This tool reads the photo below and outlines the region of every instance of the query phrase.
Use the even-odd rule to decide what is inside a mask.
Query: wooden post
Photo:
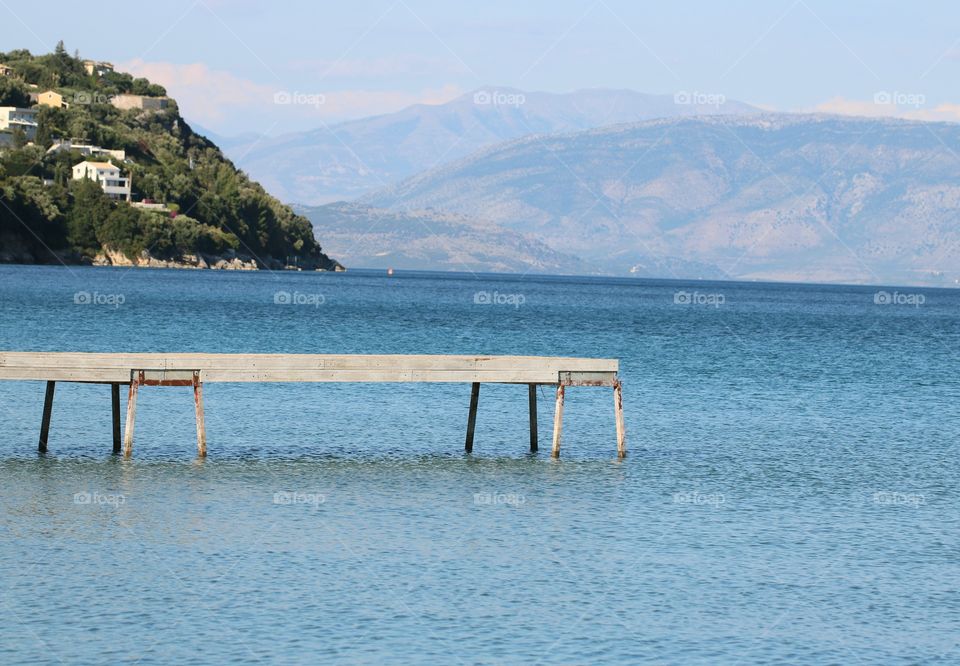
[[[111,390],[112,424],[113,448],[113,453],[118,455],[121,451],[121,441],[120,398],[120,385],[117,383],[111,383]]]
[[[614,395],[618,457],[622,459],[627,456],[625,427],[622,402],[622,388],[621,383],[618,378],[614,383]]]
[[[473,443],[480,388],[480,382],[474,382],[472,386],[465,445],[465,452],[471,453],[473,449]]]
[[[193,385],[195,405],[198,455],[204,458],[207,454],[202,391],[202,382],[200,376],[200,371],[193,371]]]
[[[49,429],[52,411],[52,406],[55,389],[55,381],[47,381],[43,410],[40,436],[38,446],[38,452],[43,453],[47,452]]]
[[[565,388],[563,384],[559,384],[557,388],[556,407],[555,412],[553,436],[552,453],[552,458],[558,458],[560,454],[560,445],[562,424],[564,401]]]
[[[530,452],[538,452],[538,432],[537,409],[537,395],[536,391],[537,385],[530,383],[528,387],[529,419],[530,439]]]
[[[132,456],[133,438],[135,421],[137,397],[140,384],[143,381],[144,375],[143,371],[133,371],[131,375],[131,380],[128,395],[127,413],[125,426],[124,439],[124,457],[128,458]]]

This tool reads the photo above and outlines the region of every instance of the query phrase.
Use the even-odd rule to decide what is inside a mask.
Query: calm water
[[[44,385],[0,382],[0,664],[12,663],[656,663],[960,663],[960,291],[887,289],[893,304],[876,304],[874,288],[416,274],[257,274],[0,266],[0,350],[546,354],[621,358],[630,458],[617,462],[610,390],[575,388],[568,392],[562,460],[548,458],[553,394],[540,394],[541,454],[527,454],[526,387],[483,386],[474,455],[462,454],[468,385],[209,385],[206,390],[209,459],[195,459],[192,402],[188,389],[145,388],[140,395],[134,460],[111,457],[108,387],[58,384],[48,456],[35,454]],[[493,304],[476,303],[476,292],[488,292]]]

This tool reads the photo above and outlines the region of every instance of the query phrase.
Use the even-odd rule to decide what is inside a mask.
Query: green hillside
[[[307,268],[334,269],[340,266],[322,253],[308,221],[266,193],[263,188],[237,169],[210,140],[197,134],[181,119],[175,100],[165,99],[166,108],[154,110],[115,108],[114,97],[127,94],[166,99],[163,87],[110,69],[88,72],[80,55],[70,55],[60,43],[53,54],[36,56],[23,49],[0,54],[0,64],[10,69],[0,79],[0,106],[37,109],[35,136],[32,141],[21,127],[0,131],[0,256],[8,261],[89,262],[107,250],[134,258],[145,256],[177,262],[188,255],[237,256],[255,261],[261,267],[297,266]],[[145,210],[107,196],[100,184],[88,179],[73,179],[73,167],[85,160],[111,163],[120,168],[122,177],[131,179],[132,201],[165,204],[161,211]],[[112,155],[86,156],[76,149],[49,153],[49,148],[62,139],[126,153],[123,161]],[[64,107],[36,105],[36,95],[52,90],[63,97]]]

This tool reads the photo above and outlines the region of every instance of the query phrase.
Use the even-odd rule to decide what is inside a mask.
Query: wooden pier
[[[203,384],[211,382],[455,382],[471,384],[465,451],[472,452],[481,383],[524,384],[528,386],[530,451],[537,452],[537,385],[557,387],[552,444],[552,457],[559,457],[566,387],[604,387],[613,388],[618,457],[626,456],[626,439],[617,359],[600,359],[522,356],[406,355],[245,354],[14,352],[0,352],[0,380],[24,380],[47,381],[38,450],[46,453],[56,382],[109,384],[111,388],[113,452],[132,456],[137,399],[141,387],[167,386],[190,387],[194,393],[198,453],[202,458],[207,452],[203,404]],[[126,420],[121,443],[120,386],[128,386]]]

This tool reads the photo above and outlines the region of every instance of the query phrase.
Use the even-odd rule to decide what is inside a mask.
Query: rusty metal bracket
[[[147,386],[176,386],[189,387],[194,385],[195,379],[199,377],[200,370],[189,370],[147,369],[131,371],[139,374],[139,384]]]
[[[591,372],[569,371],[560,371],[558,379],[558,384],[564,386],[582,386],[605,387],[614,387],[618,381],[616,372]]]

